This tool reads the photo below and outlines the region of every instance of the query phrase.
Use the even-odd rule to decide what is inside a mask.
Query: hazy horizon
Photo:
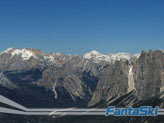
[[[115,52],[103,53],[99,51],[95,50],[92,50],[81,55],[74,53],[76,54],[72,54],[68,53],[68,54],[61,51],[57,52],[52,52],[48,53],[41,49],[37,49],[37,50],[41,50],[45,53],[49,55],[52,53],[60,53],[60,52],[65,54],[68,55],[73,55],[84,56],[86,53],[95,52],[95,51],[101,54],[107,55],[121,53],[127,53],[133,55],[137,54],[141,54],[142,51],[146,49],[142,49],[140,52],[132,54],[133,53],[125,52]],[[23,49],[30,48],[32,47],[27,47],[21,48],[13,46],[14,47],[10,47],[4,50],[4,51],[0,51],[0,53],[4,52],[5,51],[8,49],[12,48],[16,48],[22,50]],[[164,49],[156,49],[152,51],[159,50],[164,50]],[[146,52],[148,52],[153,49],[148,49],[150,50],[146,50]],[[35,49],[37,48],[33,48],[31,49]]]

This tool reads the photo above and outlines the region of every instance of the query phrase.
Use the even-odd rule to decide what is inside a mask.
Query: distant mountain
[[[53,53],[49,55],[45,53],[41,50],[29,48],[20,49],[13,47],[14,48],[10,48],[1,53],[0,54],[0,69],[5,71],[8,70],[17,70],[26,69],[34,67],[44,67],[50,65],[56,65],[60,66],[71,59],[75,59],[76,57],[78,58],[78,56],[74,55],[66,55],[60,52],[58,53]],[[103,65],[107,64],[114,63],[114,61],[119,60],[130,60],[134,58],[137,58],[141,55],[139,54],[131,55],[127,53],[110,54],[106,55],[100,53],[96,51],[91,51],[90,53],[86,53],[83,57],[79,57],[85,61],[88,60],[98,64],[101,62],[105,64]],[[18,65],[19,63],[19,67]]]
[[[2,71],[6,71],[19,70],[28,69],[34,67],[44,67],[49,64],[54,64],[54,62],[55,62],[51,56],[49,56],[45,53],[43,51],[29,48],[22,49],[14,48],[10,48],[5,51],[1,53],[0,54],[0,68]]]
[[[0,94],[5,96],[27,107],[34,107],[32,108],[41,107],[59,107],[57,108],[66,107],[102,107],[100,106],[107,107],[108,105],[127,106],[138,106],[146,104],[151,105],[158,105],[163,107],[164,103],[163,98],[164,100],[164,54],[163,50],[158,50],[154,51],[150,50],[149,52],[143,51],[139,54],[132,55],[127,53],[110,54],[106,55],[100,53],[96,51],[92,51],[86,54],[82,57],[75,55],[67,55],[60,52],[58,53],[53,53],[49,55],[40,50],[28,48],[22,49],[14,48],[10,48],[0,54]]]
[[[89,104],[90,105],[96,104],[97,103],[101,101],[101,100],[108,99],[115,97],[120,97],[126,93],[131,92],[129,91],[135,90],[135,93],[136,99],[141,100],[145,100],[164,91],[163,89],[164,87],[164,59],[164,52],[161,50],[151,51],[147,52],[143,50],[139,58],[140,59],[134,60],[132,63],[128,61],[130,60],[121,61],[117,61],[113,64],[112,64],[105,69],[104,70],[101,77],[100,78],[95,91]]]
[[[128,53],[123,53],[111,54],[105,55],[100,53],[96,51],[91,51],[90,53],[86,53],[84,56],[84,58],[89,59],[91,59],[96,63],[104,62],[109,63],[113,63],[117,60],[129,60],[135,58],[133,57],[138,58],[139,58],[140,54],[136,54],[132,55]]]

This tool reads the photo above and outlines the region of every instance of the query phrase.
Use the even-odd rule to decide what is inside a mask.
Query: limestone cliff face
[[[126,93],[129,87],[128,82],[129,63],[128,61],[117,61],[113,64],[112,64],[104,70],[100,79],[98,83],[97,87],[89,104],[90,105],[96,104],[97,103],[102,100],[111,99],[109,98],[120,96]]]
[[[38,80],[37,85],[46,87],[47,89],[52,90],[55,94],[54,98],[57,98],[61,96],[62,95],[58,95],[58,92],[65,94],[65,90],[67,92],[74,101],[76,101],[76,97],[78,97],[85,100],[86,98],[85,90],[83,89],[88,89],[90,88],[85,88],[85,85],[79,77],[73,74],[63,70],[59,68],[53,67],[46,69],[43,73],[42,79]],[[89,95],[88,93],[87,95]],[[65,98],[67,98],[66,96]]]
[[[164,52],[161,50],[151,51],[147,52],[143,50],[140,57],[136,62],[134,65],[133,69],[134,75],[134,80],[136,87],[136,96],[140,99],[146,99],[150,97],[155,95],[161,91],[163,91],[164,90],[163,86],[164,88]]]
[[[103,71],[99,81],[97,85],[97,87],[89,104],[90,105],[96,104],[102,100],[106,100],[111,98],[112,97],[121,97],[121,95],[125,94],[133,90],[135,90],[135,98],[138,100],[145,100],[158,94],[164,91],[164,52],[161,50],[151,51],[147,52],[143,50],[139,58],[140,59],[135,59],[132,61],[117,61],[113,64],[109,64],[111,65]]]

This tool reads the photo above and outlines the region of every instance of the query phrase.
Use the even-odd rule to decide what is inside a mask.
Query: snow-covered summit
[[[106,55],[104,55],[94,50],[90,52],[85,54],[84,57],[84,58],[88,59],[97,58],[103,58],[104,57],[105,59]]]
[[[138,58],[140,54],[130,55],[132,54],[127,53],[123,53],[111,54],[107,54],[109,55],[102,54],[94,50],[95,51],[92,51],[88,53],[86,53],[83,57],[86,59],[92,59],[95,63],[104,62],[110,63],[115,61],[116,60],[129,60],[134,57]]]
[[[57,62],[61,62],[66,60],[67,59],[71,59],[75,57],[75,55],[66,55],[60,52],[56,53],[51,53],[53,54],[48,55],[41,50],[37,49],[28,48],[20,49],[13,47],[12,48],[8,48],[8,49],[1,53],[0,54],[0,55],[7,54],[8,54],[8,58],[11,59],[16,57],[19,58],[24,61],[29,60],[32,58],[36,59],[38,61],[51,63],[49,64],[56,64]],[[111,63],[115,61],[116,60],[129,60],[134,57],[139,58],[140,54],[130,55],[132,54],[126,53],[108,54],[104,54],[100,53],[97,51],[94,50],[90,52],[85,54],[83,57],[85,59],[91,59],[96,63],[104,62]]]
[[[16,56],[22,57],[20,58],[25,61],[26,60],[28,60],[33,57],[33,58],[41,61],[45,60],[51,62],[55,63],[53,62],[55,62],[51,55],[48,55],[41,50],[37,49],[28,48],[20,49],[13,47],[12,48],[8,48],[8,49],[1,53],[0,54],[1,55],[5,54],[9,54],[10,58],[11,59],[15,57]]]
[[[25,49],[19,50],[21,49],[15,49],[17,50],[13,50],[12,53],[11,51],[12,57],[16,55],[21,55],[21,56],[23,60],[27,60],[31,58],[32,57],[36,58],[36,55],[34,54],[35,53],[29,50]]]
[[[1,51],[0,56],[1,54],[10,53],[14,50],[18,48],[12,47],[10,48],[9,48],[2,52]]]
[[[37,54],[33,49],[29,48],[20,49],[13,47],[11,48],[9,48],[0,54],[1,55],[7,53],[7,54],[11,54],[11,58],[13,58],[15,56],[21,56],[22,58],[22,60],[27,60],[31,58],[32,57],[36,58],[37,56]]]

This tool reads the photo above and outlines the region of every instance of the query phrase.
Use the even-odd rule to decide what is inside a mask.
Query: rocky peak
[[[27,60],[31,58],[32,56],[35,57],[36,57],[34,52],[31,52],[33,51],[28,48],[26,49],[27,48],[23,49],[19,49],[14,47],[12,48],[10,48],[1,53],[0,55],[4,54],[8,54],[12,56],[10,57],[13,58],[15,56],[22,56],[20,57],[24,60]]]
[[[85,54],[83,58],[87,59],[91,59],[92,60],[96,63],[105,62],[109,64],[110,63],[112,63],[117,60],[129,60],[135,58],[139,58],[140,54],[136,54],[132,55],[128,53],[123,53],[111,54],[107,54],[109,55],[102,54],[96,51],[92,51],[90,52]]]
[[[141,55],[141,57],[147,54],[147,51],[146,50],[142,50]]]
[[[122,95],[127,92],[129,87],[130,87],[128,82],[129,66],[128,61],[126,61],[120,60],[122,61],[117,61],[113,63],[103,71],[101,76],[97,85],[97,87],[95,91],[89,104],[90,106],[95,104],[101,101],[101,100],[105,100],[114,97],[118,97]]]
[[[15,50],[19,48],[14,47],[10,47],[12,48],[9,48],[4,51],[0,53],[0,55],[7,53],[10,53]]]
[[[136,62],[133,67],[134,80],[136,87],[136,94],[139,99],[146,99],[154,95],[155,95],[161,91],[163,91],[164,85],[164,53],[160,50],[153,51],[151,50],[148,52],[147,52],[144,50],[143,50],[140,57]]]
[[[39,49],[27,48],[24,49],[32,52],[37,55],[46,55],[47,57],[47,54],[41,50]]]

